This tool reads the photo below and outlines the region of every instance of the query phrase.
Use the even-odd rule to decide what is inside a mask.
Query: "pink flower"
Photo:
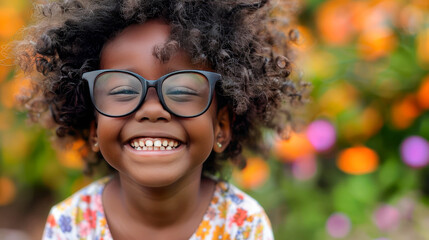
[[[98,212],[103,212],[102,197],[101,195],[96,195],[94,198],[94,209]]]
[[[92,210],[88,208],[84,213],[83,216],[84,218],[88,223],[91,228],[95,229],[96,225],[97,213],[97,211],[92,211]]]
[[[80,238],[84,238],[88,237],[88,236],[90,232],[90,227],[88,222],[84,221],[82,221],[79,225],[79,232]]]

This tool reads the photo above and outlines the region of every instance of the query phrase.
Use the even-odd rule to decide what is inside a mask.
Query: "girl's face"
[[[155,89],[151,87],[148,91],[144,102],[138,110],[128,116],[116,118],[108,117],[97,113],[97,119],[91,130],[92,139],[99,144],[94,150],[100,150],[106,161],[118,171],[120,175],[140,185],[150,187],[158,187],[167,186],[191,176],[200,177],[203,163],[208,157],[212,150],[220,152],[225,148],[229,140],[229,128],[224,127],[229,123],[223,122],[228,120],[227,111],[217,111],[216,101],[214,100],[208,110],[202,115],[192,118],[182,118],[174,116],[164,109],[161,104]],[[173,71],[184,70],[211,70],[208,68],[191,64],[189,56],[185,52],[180,51],[170,58],[168,62],[163,63],[153,55],[155,46],[162,47],[168,38],[170,33],[169,25],[157,20],[138,25],[133,25],[127,28],[104,46],[101,55],[101,69],[115,69],[131,71],[140,75],[146,79],[153,80]],[[153,150],[137,150],[136,146],[142,142],[145,144],[146,149]],[[171,150],[160,150],[158,140],[165,149],[172,145]],[[220,149],[215,143],[220,141],[224,144]]]

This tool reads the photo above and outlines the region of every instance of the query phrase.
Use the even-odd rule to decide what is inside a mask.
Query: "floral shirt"
[[[216,185],[214,195],[201,223],[189,240],[225,240],[229,239],[242,240],[272,240],[273,236],[269,220],[266,215],[262,207],[253,199],[232,185],[225,182],[218,182]],[[72,239],[111,240],[112,238],[104,212],[102,201],[102,192],[106,183],[111,179],[107,177],[97,181],[82,189],[67,199],[52,208],[49,214],[45,228],[43,239],[48,240]]]

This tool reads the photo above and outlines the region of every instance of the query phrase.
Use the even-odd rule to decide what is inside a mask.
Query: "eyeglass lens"
[[[111,116],[118,116],[125,115],[133,111],[139,104],[142,98],[144,98],[147,91],[140,80],[131,74],[120,72],[106,72],[97,76],[94,85],[94,103],[99,111]],[[162,98],[167,109],[174,114],[185,117],[197,115],[204,111],[210,100],[210,85],[208,79],[202,74],[194,72],[183,72],[171,75],[162,81]]]

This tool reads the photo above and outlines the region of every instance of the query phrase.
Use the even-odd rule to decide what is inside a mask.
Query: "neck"
[[[186,222],[200,212],[204,213],[207,206],[210,202],[212,189],[210,181],[206,179],[201,179],[201,169],[193,174],[168,186],[162,187],[145,187],[138,184],[128,177],[119,175],[112,184],[116,185],[117,193],[119,197],[125,213],[130,216],[133,220],[144,223],[148,226],[152,226],[157,228],[161,228],[167,226],[171,226],[181,222]]]

